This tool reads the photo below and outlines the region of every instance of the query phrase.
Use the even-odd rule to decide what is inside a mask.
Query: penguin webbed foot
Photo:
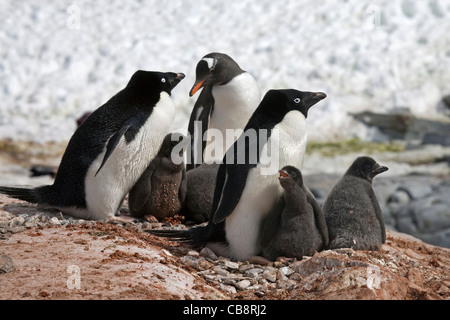
[[[109,219],[108,222],[112,223],[116,222],[121,223],[134,223],[138,222],[138,218],[137,220],[135,217],[123,215],[117,215],[119,216],[114,216]]]

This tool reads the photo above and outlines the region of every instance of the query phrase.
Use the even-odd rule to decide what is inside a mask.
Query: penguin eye
[[[301,102],[301,99],[300,98],[296,98],[295,100],[294,98],[294,102],[297,104]]]
[[[164,79],[163,77],[161,80],[162,83],[165,83],[166,81],[165,77]]]

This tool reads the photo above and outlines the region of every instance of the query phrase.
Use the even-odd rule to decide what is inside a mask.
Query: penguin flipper
[[[152,178],[155,168],[153,164],[150,164],[138,180],[129,193],[129,206],[132,213],[141,211],[150,198],[151,192],[151,182]]]
[[[182,172],[182,176],[179,189],[179,199],[181,204],[184,205],[185,199],[186,199],[187,189],[187,182],[186,169],[183,168]]]
[[[213,203],[213,214],[210,219],[216,224],[220,223],[228,217],[235,209],[239,201],[246,184],[247,177],[250,169],[257,165],[240,164],[238,165],[228,165],[222,164],[219,169],[216,185],[216,191],[214,197],[214,203],[218,202],[216,209]],[[219,175],[220,171],[224,171],[221,167],[225,168],[225,176],[222,175],[223,183],[223,189],[221,187],[220,198],[216,200],[217,195],[217,188],[220,187],[219,182]]]
[[[104,165],[115,149],[120,141],[121,137],[125,135],[126,142],[129,142],[133,140],[136,133],[138,129],[139,121],[134,117],[126,121],[122,127],[115,133],[110,138],[106,147],[106,151],[102,162],[100,166],[95,175],[96,176]]]
[[[310,191],[307,195],[307,200],[311,205],[313,209],[315,220],[316,223],[322,238],[323,244],[324,249],[328,246],[329,242],[329,235],[324,213],[320,206]]]
[[[190,170],[200,165],[203,161],[203,153],[206,146],[206,142],[204,138],[204,135],[209,126],[209,122],[210,116],[212,112],[214,104],[214,99],[212,95],[212,88],[208,87],[204,87],[202,91],[192,110],[188,126],[188,131],[191,138],[190,153],[190,163],[189,160],[186,166],[186,170]],[[200,141],[202,146],[200,155],[196,155],[196,147]],[[196,122],[201,122],[201,132],[196,132]],[[196,136],[195,137],[194,133],[201,134]],[[198,157],[200,157],[200,162],[198,158]]]
[[[374,192],[372,188],[371,189],[369,193],[369,196],[372,202],[376,217],[379,222],[381,229],[381,237],[382,243],[386,243],[386,231],[385,227],[384,218],[381,208]]]

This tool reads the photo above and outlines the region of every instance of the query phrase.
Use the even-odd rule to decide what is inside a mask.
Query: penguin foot
[[[130,216],[126,216],[122,215],[120,216],[116,216],[112,217],[107,221],[111,223],[117,222],[122,223],[134,223],[138,220],[135,218]]]
[[[264,257],[260,256],[253,256],[248,259],[248,260],[250,263],[264,265],[268,265],[274,262]]]

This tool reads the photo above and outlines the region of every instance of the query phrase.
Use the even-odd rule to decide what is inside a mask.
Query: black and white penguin
[[[304,256],[312,256],[315,251],[319,251],[327,247],[329,239],[324,213],[308,188],[304,185],[301,173],[297,168],[290,166],[286,166],[279,171],[279,181],[284,190],[283,195],[280,199],[280,203],[269,214],[262,224],[261,241],[262,256],[270,260],[274,260],[278,257],[288,257],[300,259]]]
[[[213,52],[203,57],[198,63],[196,69],[196,80],[190,92],[190,97],[203,87],[201,93],[193,108],[189,122],[188,129],[191,139],[190,156],[188,153],[187,171],[205,162],[212,163],[221,161],[225,153],[238,137],[237,135],[226,140],[226,129],[243,130],[251,116],[260,102],[261,98],[260,90],[253,76],[240,68],[238,64],[228,55],[221,53]],[[216,131],[220,136],[215,135]]]
[[[0,187],[0,193],[29,202],[47,205],[56,208],[69,215],[85,219],[105,219],[114,216],[118,210],[124,198],[157,154],[164,138],[169,132],[175,113],[175,106],[170,96],[173,88],[184,78],[184,74],[143,71],[139,70],[132,76],[127,86],[89,116],[75,132],[71,138],[62,159],[53,185],[42,186],[32,189],[9,187]]]
[[[306,119],[309,108],[326,97],[324,93],[303,92],[292,89],[286,90],[269,90],[253,114],[245,128],[244,132],[228,151],[219,167],[215,189],[213,206],[209,223],[205,226],[192,228],[187,231],[154,231],[150,233],[192,243],[196,245],[206,245],[218,254],[239,261],[246,260],[260,253],[259,241],[261,222],[277,202],[282,194],[282,190],[277,177],[278,169],[271,170],[272,167],[279,168],[291,164],[301,169],[305,152],[307,139],[306,128]]]
[[[386,233],[383,215],[377,199],[372,187],[372,181],[375,176],[388,170],[388,168],[380,165],[373,159],[369,157],[359,157],[353,163],[344,175],[333,188],[326,200],[323,207],[329,233],[330,242],[328,248],[330,249],[343,248],[352,248],[356,250],[378,250],[386,240]]]
[[[185,165],[182,160],[183,156],[183,149],[181,148],[177,155],[171,153],[176,151],[175,148],[180,142],[181,136],[177,139],[170,134],[165,137],[157,156],[151,162],[129,193],[128,202],[131,215],[136,218],[143,218],[151,214],[159,220],[161,220],[166,217],[171,217],[180,212],[183,206],[187,189],[187,182],[186,178]],[[174,161],[174,157],[180,158],[180,161]]]

